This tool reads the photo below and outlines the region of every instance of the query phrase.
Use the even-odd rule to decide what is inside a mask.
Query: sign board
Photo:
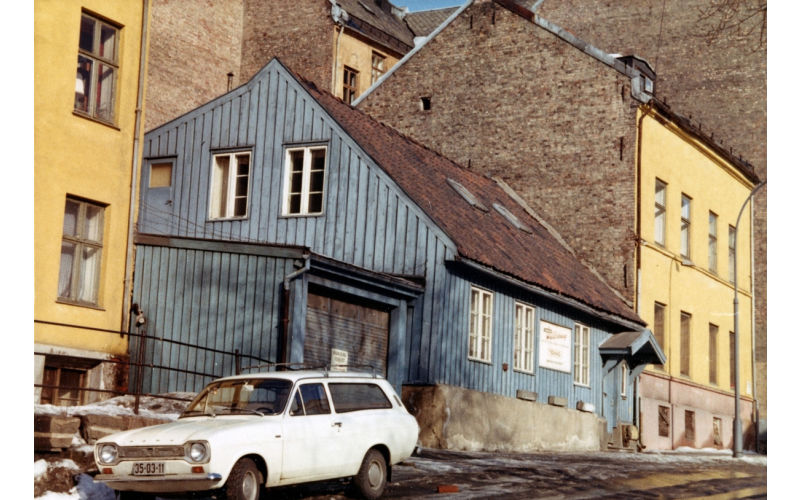
[[[331,371],[347,371],[348,359],[348,351],[332,348],[331,351]]]
[[[572,368],[571,357],[571,330],[567,328],[544,321],[540,321],[540,325],[539,366],[567,373],[571,373]]]

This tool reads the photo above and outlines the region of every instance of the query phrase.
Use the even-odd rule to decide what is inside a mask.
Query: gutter
[[[134,137],[132,158],[131,187],[130,192],[127,243],[125,262],[125,270],[121,326],[120,331],[127,331],[129,323],[130,307],[133,291],[132,286],[134,243],[134,227],[137,196],[137,187],[141,165],[139,149],[142,109],[146,70],[147,34],[149,11],[149,0],[143,0],[141,37],[139,65],[139,74],[135,120]]]

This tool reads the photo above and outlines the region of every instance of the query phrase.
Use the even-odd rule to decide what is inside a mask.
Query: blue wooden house
[[[536,217],[502,182],[478,175],[345,104],[274,59],[244,85],[146,134],[136,246],[134,300],[146,314],[148,337],[174,341],[159,347],[131,342],[132,358],[141,347],[147,367],[143,378],[146,392],[198,391],[211,375],[228,375],[236,369],[230,351],[272,362],[376,366],[402,393],[421,421],[427,418],[442,426],[441,418],[426,413],[420,392],[449,388],[444,405],[456,405],[455,393],[509,402],[518,416],[533,408],[565,412],[589,419],[608,432],[634,422],[635,376],[647,363],[664,362],[664,355],[641,319],[593,273],[578,262],[554,231]]]

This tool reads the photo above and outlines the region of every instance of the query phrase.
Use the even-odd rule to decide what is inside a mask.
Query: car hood
[[[114,442],[120,446],[169,445],[179,445],[191,440],[207,440],[212,441],[232,431],[239,435],[249,435],[249,427],[258,428],[261,433],[274,426],[276,433],[280,433],[280,418],[271,416],[238,415],[236,416],[218,416],[214,417],[202,416],[185,418],[169,423],[135,429],[106,436],[98,441],[105,442]]]

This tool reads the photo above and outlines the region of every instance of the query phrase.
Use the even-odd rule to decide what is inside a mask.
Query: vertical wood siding
[[[202,346],[232,353],[238,349],[240,353],[275,362],[279,356],[281,288],[283,278],[295,269],[292,259],[140,245],[137,250],[134,300],[145,312],[147,322],[144,329],[147,333],[145,362],[149,365],[165,365],[190,372],[198,372],[218,376],[229,375],[235,372],[234,356],[205,351],[194,346]],[[197,375],[146,367],[143,378],[145,392],[197,391],[211,379]],[[131,341],[131,355],[135,361],[139,351],[139,339]],[[244,366],[258,362],[243,360]]]

